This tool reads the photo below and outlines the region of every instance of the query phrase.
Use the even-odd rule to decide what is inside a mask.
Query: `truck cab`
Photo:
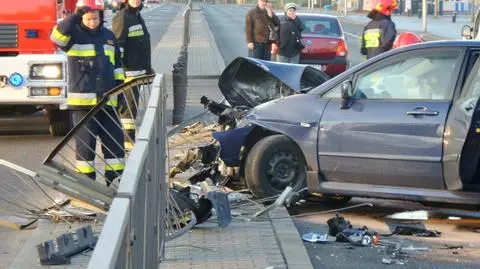
[[[65,54],[59,51],[49,38],[52,29],[59,19],[74,7],[75,0],[20,0],[16,1],[6,1],[0,12],[0,116],[27,115],[45,109],[50,125],[50,131],[52,135],[59,136],[65,135],[70,129],[70,113],[65,109],[67,89],[67,58]]]

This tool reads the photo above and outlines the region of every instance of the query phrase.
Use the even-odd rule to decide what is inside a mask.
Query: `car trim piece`
[[[318,182],[318,176],[315,183],[312,176],[307,176],[308,183],[310,192],[317,192],[335,194],[339,194],[348,196],[365,197],[374,197],[388,199],[408,200],[430,202],[437,202],[457,204],[467,204],[480,205],[480,197],[478,193],[472,192],[453,191],[445,190],[435,190],[431,189],[391,186],[383,186],[362,184],[331,182]]]
[[[355,153],[347,152],[349,153],[327,152],[318,152],[318,155],[321,157],[329,156],[330,157],[356,158],[372,159],[389,160],[399,160],[403,161],[422,162],[439,162],[441,161],[441,157],[417,157],[413,156],[403,157],[403,155],[380,154],[374,154],[376,155],[369,154]]]

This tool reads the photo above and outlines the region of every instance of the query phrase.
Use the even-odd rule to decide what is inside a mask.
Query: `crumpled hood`
[[[311,89],[322,84],[330,78],[322,71],[306,65],[280,63],[267,61],[246,57],[238,57],[231,62],[224,70],[220,76],[218,84],[219,88],[231,106],[246,106],[252,108],[256,106],[269,101],[296,93],[307,92]]]

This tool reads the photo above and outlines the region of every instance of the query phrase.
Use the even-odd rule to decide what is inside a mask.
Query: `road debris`
[[[60,235],[54,240],[49,240],[38,245],[37,244],[37,249],[41,265],[59,265],[70,264],[70,257],[88,250],[93,250],[98,239],[93,233],[91,225],[89,225],[78,229],[73,233],[68,233]]]
[[[328,242],[328,234],[326,233],[307,233],[302,236],[302,239],[305,241],[313,243],[324,243]]]
[[[383,235],[385,236],[398,235],[409,235],[421,237],[440,237],[441,233],[440,231],[434,230],[428,230],[424,228],[415,227],[411,226],[403,225],[398,225],[391,234],[387,235]]]

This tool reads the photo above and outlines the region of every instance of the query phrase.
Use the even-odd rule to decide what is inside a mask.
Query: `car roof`
[[[408,49],[421,48],[429,48],[450,47],[471,47],[480,48],[480,41],[472,40],[440,40],[438,41],[432,41],[420,43],[409,46],[404,47],[406,51]]]
[[[338,21],[338,16],[330,15],[331,14],[314,13],[307,13],[297,12],[296,15],[301,17],[304,16],[315,17],[324,18],[328,18],[337,19]],[[275,14],[278,16],[284,16],[284,13],[282,12],[280,12]]]

